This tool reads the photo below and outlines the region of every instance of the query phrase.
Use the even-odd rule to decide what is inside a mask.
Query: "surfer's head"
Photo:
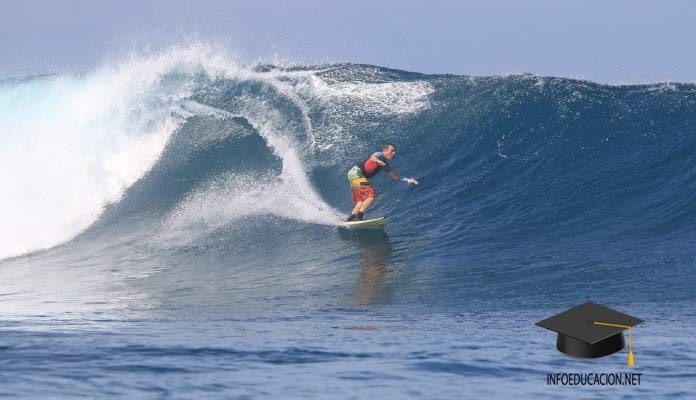
[[[382,152],[387,160],[391,160],[394,157],[395,153],[395,145],[391,143],[387,143],[382,145]]]

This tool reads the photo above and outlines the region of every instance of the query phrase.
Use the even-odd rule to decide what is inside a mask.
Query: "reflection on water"
[[[362,230],[358,231],[344,230],[339,230],[339,236],[344,240],[355,244],[359,250],[361,269],[359,277],[359,284],[358,295],[354,302],[358,305],[372,305],[378,303],[388,302],[391,294],[391,285],[389,284],[390,260],[390,256],[392,253],[392,246],[388,236],[383,230]]]

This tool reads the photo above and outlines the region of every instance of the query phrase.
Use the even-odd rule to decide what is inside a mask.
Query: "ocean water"
[[[306,399],[421,398],[431,399],[696,398],[696,85],[680,83],[622,86],[529,75],[482,77],[421,74],[366,65],[347,64],[295,67],[265,65],[242,67],[206,47],[189,46],[154,55],[117,60],[81,74],[59,74],[0,81],[0,398]],[[626,366],[627,350],[599,359],[574,359],[555,350],[555,335],[533,324],[589,299],[646,320],[632,331],[636,366]],[[352,207],[346,170],[386,142],[396,143],[395,170],[422,183],[415,188],[381,175],[373,179],[379,198],[367,215],[388,217],[385,231],[354,232],[338,229]],[[642,373],[639,386],[547,386],[547,373]]]

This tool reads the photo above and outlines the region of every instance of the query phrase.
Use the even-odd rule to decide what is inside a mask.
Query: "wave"
[[[344,174],[353,162],[387,142],[398,143],[397,170],[423,180],[418,190],[377,181],[383,196],[371,212],[416,220],[415,226],[438,236],[446,252],[460,252],[464,243],[485,249],[500,242],[540,246],[566,236],[577,242],[629,238],[680,237],[693,231],[694,171],[696,86],[685,84],[609,86],[582,81],[522,75],[503,77],[475,77],[419,74],[364,65],[343,64],[307,67],[237,66],[214,49],[193,45],[150,57],[134,58],[81,75],[53,75],[0,83],[0,119],[4,133],[1,154],[4,192],[0,257],[14,256],[64,243],[79,234],[102,231],[122,220],[156,227],[156,242],[185,245],[198,242],[237,221],[271,216],[311,224],[337,225],[350,207]]]

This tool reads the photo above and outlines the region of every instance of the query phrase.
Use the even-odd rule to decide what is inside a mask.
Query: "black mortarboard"
[[[587,358],[593,358],[606,356],[622,350],[625,345],[623,334],[623,329],[629,329],[635,325],[640,324],[643,320],[631,316],[592,302],[586,302],[535,324],[558,333],[556,346],[559,351],[572,356]],[[629,360],[629,365],[633,365],[632,343],[630,343]]]

